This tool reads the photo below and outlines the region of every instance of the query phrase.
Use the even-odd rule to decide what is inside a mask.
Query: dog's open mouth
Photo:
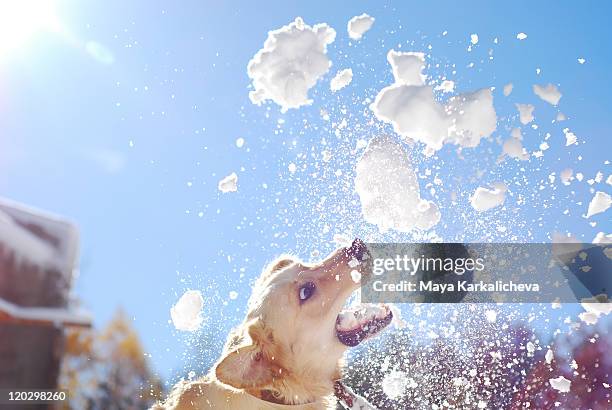
[[[378,305],[370,304],[361,304],[343,311],[338,316],[336,322],[336,334],[340,342],[348,346],[352,347],[357,345],[363,341],[374,336],[391,323],[393,316],[391,309],[387,306],[382,304]]]

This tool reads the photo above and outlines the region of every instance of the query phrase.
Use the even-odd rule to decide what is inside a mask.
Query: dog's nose
[[[365,258],[368,252],[366,245],[360,238],[356,238],[351,245],[347,250],[348,255],[353,257],[360,262],[364,261]]]

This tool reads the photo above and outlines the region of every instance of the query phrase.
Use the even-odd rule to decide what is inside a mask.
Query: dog
[[[359,286],[360,275],[371,275],[371,258],[365,244],[357,238],[349,247],[338,249],[318,264],[310,265],[290,256],[283,256],[270,263],[254,286],[245,320],[230,333],[221,357],[206,376],[194,381],[181,381],[172,390],[165,402],[156,404],[154,410],[244,409],[251,410],[284,409],[307,410],[335,409],[337,401],[333,391],[346,403],[353,400],[339,382],[345,350],[376,335],[392,321],[393,314],[387,305],[358,306],[342,310],[349,297]]]

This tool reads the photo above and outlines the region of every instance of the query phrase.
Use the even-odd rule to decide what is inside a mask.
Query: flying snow
[[[533,112],[535,108],[533,105],[529,104],[516,104],[516,107],[519,112],[520,122],[525,125],[528,124],[533,121],[534,117],[533,116]]]
[[[415,172],[411,165],[408,154],[400,144],[387,136],[377,136],[372,139],[356,166],[355,189],[360,198],[363,216],[365,220],[378,226],[379,230],[383,232],[392,229],[403,232],[409,232],[416,228],[427,230],[437,224],[441,216],[437,206],[433,202],[421,199],[417,177]]]
[[[237,190],[237,185],[238,177],[236,173],[232,172],[231,174],[221,179],[218,184],[218,189],[223,193],[236,192]]]
[[[308,92],[329,69],[331,62],[327,55],[327,46],[335,40],[336,33],[334,29],[325,24],[317,24],[311,27],[298,16],[295,21],[281,28],[268,33],[268,37],[263,46],[248,63],[247,72],[252,81],[253,90],[249,95],[252,102],[259,105],[267,100],[271,100],[280,105],[283,112],[291,108],[298,108],[312,103],[308,96]]]
[[[497,119],[491,89],[484,89],[451,97],[446,107],[435,100],[432,87],[424,84],[424,77],[422,73],[424,58],[421,53],[401,53],[391,50],[387,56],[393,72],[395,83],[381,90],[370,107],[379,120],[392,124],[395,132],[403,137],[425,143],[429,149],[439,150],[445,142],[451,142],[466,147],[476,147],[483,137],[487,137],[496,129]]]
[[[350,19],[347,26],[348,33],[350,38],[354,40],[359,40],[372,26],[375,20],[374,18],[365,13]]]
[[[562,96],[561,92],[558,89],[555,85],[551,84],[547,84],[546,86],[535,84],[533,87],[533,92],[539,97],[543,100],[554,106],[558,104]]]
[[[394,50],[390,50],[387,55],[387,60],[392,68],[392,71],[396,84],[413,85],[424,85],[426,77],[423,73],[423,69],[425,68],[425,57],[424,53],[418,52],[398,52]]]
[[[202,314],[203,303],[204,301],[201,292],[196,290],[187,290],[179,299],[175,305],[170,310],[171,319],[176,329],[184,331],[194,331],[198,329],[203,321]]]
[[[478,187],[470,199],[471,204],[473,208],[480,212],[486,211],[503,204],[505,200],[505,195],[507,188],[505,184],[501,183],[494,183],[491,189],[489,189],[482,187]]]
[[[503,88],[503,95],[507,97],[508,96],[512,93],[513,89],[513,84],[511,83],[507,83]]]
[[[353,76],[352,69],[348,68],[349,69],[344,69],[337,72],[337,73],[331,81],[330,84],[330,89],[335,92],[345,87],[351,83]]]
[[[589,218],[594,215],[604,212],[611,206],[612,202],[611,196],[606,193],[601,191],[597,191],[589,204],[587,213],[586,218]]]
[[[570,390],[571,385],[571,381],[562,376],[558,376],[560,377],[549,379],[549,384],[550,382],[551,387],[560,392],[565,393],[569,392]]]

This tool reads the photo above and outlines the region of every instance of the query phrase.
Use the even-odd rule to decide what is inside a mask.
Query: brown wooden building
[[[71,299],[71,287],[77,271],[78,255],[78,231],[72,223],[52,215],[5,200],[0,198],[0,388],[21,389],[56,389],[63,348],[63,334],[65,326],[90,326],[90,316],[76,311]],[[45,405],[18,406],[22,410],[47,408]]]

